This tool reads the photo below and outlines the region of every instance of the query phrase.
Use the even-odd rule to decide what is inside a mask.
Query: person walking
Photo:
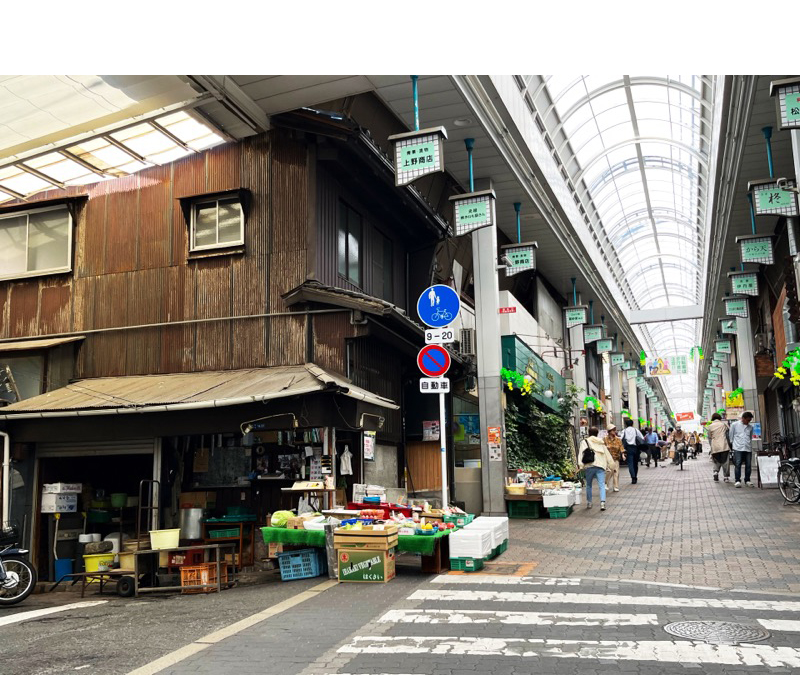
[[[662,465],[661,468],[666,468],[666,464],[663,463],[666,458],[664,454],[667,450],[668,447],[667,436],[665,432],[662,432],[658,441],[657,442],[657,449],[656,451],[662,461]]]
[[[694,448],[695,454],[695,458],[702,453],[702,435],[700,431],[695,431],[694,435],[695,439],[695,444]]]
[[[649,469],[651,458],[653,461],[657,469],[658,466],[658,461],[660,457],[660,451],[657,445],[658,440],[658,436],[655,430],[647,429],[644,438],[647,445],[647,450],[648,456],[646,465]]]
[[[606,485],[607,489],[612,488],[614,492],[619,492],[619,481],[620,463],[623,453],[623,448],[621,439],[617,433],[617,427],[613,424],[608,427],[606,436],[604,440],[606,446],[613,460],[606,471]]]
[[[728,439],[728,434],[729,430],[728,426],[722,419],[720,413],[714,413],[711,418],[711,423],[705,428],[709,439],[711,456],[714,463],[713,480],[719,482],[719,472],[722,467],[724,476],[724,482],[729,482],[730,472],[730,447]]]
[[[639,446],[644,445],[645,441],[640,431],[633,426],[633,420],[627,417],[624,422],[625,428],[622,435],[622,442],[624,450],[624,459],[626,459],[631,479],[631,484],[637,484],[638,480],[639,452]]]
[[[745,462],[745,484],[749,487],[756,487],[751,481],[752,443],[753,427],[751,423],[754,416],[751,412],[747,411],[743,413],[740,421],[734,422],[729,429],[728,436],[734,452],[735,472],[735,487],[741,488],[741,471],[742,463]]]
[[[596,479],[600,488],[601,511],[606,510],[606,470],[613,460],[604,442],[598,437],[599,431],[597,427],[591,427],[588,432],[588,437],[581,443],[580,468],[585,471],[586,487],[587,509],[592,509],[592,482]]]

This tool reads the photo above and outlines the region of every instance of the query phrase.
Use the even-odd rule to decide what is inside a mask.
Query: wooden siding
[[[350,376],[353,384],[379,395],[390,399],[399,405],[402,399],[403,357],[395,350],[384,342],[371,338],[360,338],[352,341],[352,353],[353,369]],[[379,440],[399,441],[402,437],[402,419],[399,410],[386,410],[384,428],[379,433]]]
[[[32,204],[67,197],[86,196],[75,208],[74,273],[0,282],[0,338],[22,337],[206,318],[248,315],[287,310],[280,296],[306,278],[309,180],[306,142],[276,129],[270,133],[196,153],[168,165],[151,168],[124,178],[35,195],[28,200]],[[88,377],[254,367],[305,362],[306,316],[215,322],[90,334],[80,348],[75,377]],[[188,259],[188,230],[179,199],[242,187],[250,190],[250,207],[245,227],[245,253],[197,259]]]
[[[416,492],[441,489],[441,461],[440,446],[438,442],[428,442],[417,441],[406,443],[406,460],[408,475],[407,488],[409,492],[414,491]]]

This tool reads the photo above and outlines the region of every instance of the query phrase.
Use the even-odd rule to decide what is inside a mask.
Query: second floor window
[[[338,240],[337,252],[338,262],[338,274],[357,286],[361,286],[361,257],[363,230],[363,221],[361,215],[344,202],[340,202],[339,207]]]
[[[196,202],[192,206],[191,241],[190,251],[194,251],[218,248],[225,248],[244,244],[244,217],[239,197],[226,197],[228,198],[210,199]]]
[[[18,278],[71,271],[72,235],[72,221],[67,206],[57,206],[22,212],[0,214],[0,278]]]

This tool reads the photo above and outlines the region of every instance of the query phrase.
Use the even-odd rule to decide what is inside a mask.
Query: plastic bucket
[[[154,530],[150,530],[151,548],[154,550],[161,550],[179,547],[180,528],[176,529]]]
[[[109,567],[113,564],[115,555],[111,552],[106,552],[108,553],[84,555],[83,557],[86,572],[95,572],[100,571],[100,566],[103,565]]]
[[[122,508],[126,506],[128,497],[126,493],[112,493],[111,496],[111,506],[115,508]]]
[[[55,581],[57,582],[66,576],[73,573],[73,559],[57,559],[55,562]]]

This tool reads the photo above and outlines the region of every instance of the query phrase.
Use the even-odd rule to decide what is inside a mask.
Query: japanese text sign
[[[569,307],[565,308],[565,312],[566,326],[568,329],[578,325],[582,325],[587,323],[588,312],[588,308],[584,306],[577,306],[573,307]]]

